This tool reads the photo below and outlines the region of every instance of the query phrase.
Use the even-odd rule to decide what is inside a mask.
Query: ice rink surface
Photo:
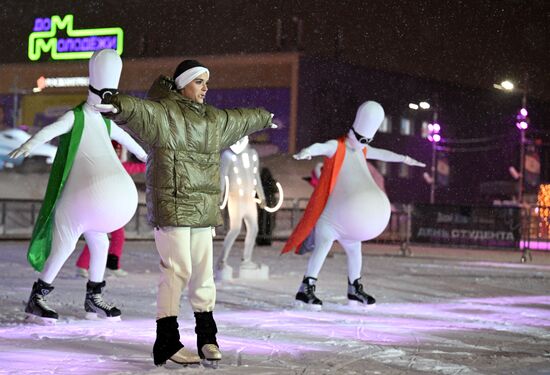
[[[0,242],[0,374],[371,374],[550,374],[550,264],[548,255],[535,255],[533,263],[519,264],[520,254],[433,249],[414,252],[412,257],[400,257],[395,250],[382,250],[376,245],[365,245],[363,280],[366,290],[377,298],[377,308],[368,311],[348,308],[346,304],[346,255],[337,249],[326,262],[318,281],[317,294],[324,302],[324,310],[318,313],[293,308],[293,300],[306,266],[307,257],[291,254],[279,256],[282,243],[255,248],[253,260],[270,266],[270,280],[264,281],[236,280],[219,284],[215,314],[219,330],[218,338],[224,357],[217,370],[202,367],[184,368],[174,365],[155,368],[151,356],[155,333],[155,313],[158,258],[153,242],[127,242],[122,263],[129,275],[123,278],[107,277],[106,300],[115,303],[123,312],[122,322],[84,321],[85,279],[75,277],[75,251],[54,283],[55,288],[47,301],[61,316],[56,326],[44,326],[25,323],[24,306],[37,275],[26,262],[26,242]],[[188,303],[183,299],[180,317],[180,332],[185,346],[195,351],[194,319]],[[242,242],[237,242],[229,260],[237,273]],[[221,242],[215,242],[215,256],[221,251]],[[441,257],[443,251],[453,256]]]

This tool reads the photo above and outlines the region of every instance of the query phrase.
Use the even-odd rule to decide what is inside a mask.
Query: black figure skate
[[[86,319],[96,320],[100,317],[112,321],[121,321],[121,311],[113,305],[105,302],[102,296],[102,290],[106,285],[105,281],[100,283],[88,281],[87,285],[87,289],[84,307],[86,312]]]
[[[315,295],[316,283],[317,279],[312,277],[304,277],[302,283],[295,297],[296,301],[296,306],[300,308],[307,308],[316,311],[320,311],[322,308],[322,301]]]
[[[369,307],[369,308],[374,307],[376,302],[375,298],[369,295],[363,290],[363,286],[360,282],[360,277],[351,284],[348,278],[348,295],[347,293],[348,301],[348,305],[352,306],[356,306]]]
[[[27,320],[41,324],[47,325],[51,325],[55,324],[58,318],[58,314],[46,304],[45,298],[54,288],[53,286],[39,279],[33,285],[32,291],[25,309],[25,312],[27,316]]]

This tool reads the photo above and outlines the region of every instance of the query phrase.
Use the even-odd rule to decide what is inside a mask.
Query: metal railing
[[[30,239],[42,202],[41,200],[21,199],[0,199],[0,240],[11,239]],[[550,250],[550,207],[526,206],[521,209],[521,239],[516,250],[523,249],[522,262],[531,259],[531,250]],[[411,234],[414,206],[410,205],[394,205],[390,221],[385,231],[372,242],[379,243],[400,245],[403,256],[410,255]],[[273,223],[272,229],[269,235],[274,240],[286,240],[299,221],[308,202],[308,198],[291,198],[284,200],[282,208],[271,216]],[[138,205],[136,212],[130,222],[125,226],[127,239],[153,239],[153,229],[148,225],[146,215],[146,207],[143,203]],[[216,239],[223,239],[227,230],[227,226],[222,226],[217,229]],[[456,244],[460,247],[469,247],[462,244]],[[451,248],[454,244],[445,244]]]

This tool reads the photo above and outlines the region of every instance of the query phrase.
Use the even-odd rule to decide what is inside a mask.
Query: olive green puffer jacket
[[[220,151],[228,147],[246,135],[270,126],[271,114],[263,109],[241,109],[221,110],[209,105],[194,102],[185,98],[173,89],[173,82],[167,77],[160,76],[155,82],[149,91],[147,100],[120,94],[113,96],[110,101],[120,112],[106,116],[128,130],[139,140],[148,146],[148,156],[146,174],[146,195],[149,223],[155,227],[176,226],[203,227],[220,225],[222,221],[219,207],[220,201]]]

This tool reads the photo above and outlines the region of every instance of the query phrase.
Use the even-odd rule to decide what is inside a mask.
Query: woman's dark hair
[[[173,76],[173,80],[174,80],[180,75],[184,72],[192,68],[199,67],[204,67],[204,65],[199,62],[195,60],[183,60],[177,67],[175,71]]]

